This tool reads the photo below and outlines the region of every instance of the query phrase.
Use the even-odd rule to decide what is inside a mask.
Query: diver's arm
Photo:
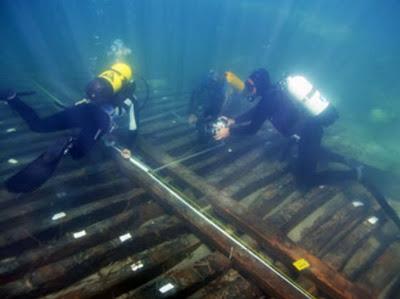
[[[234,118],[235,123],[238,124],[242,124],[242,123],[251,121],[253,117],[256,113],[257,107],[258,105],[254,107],[245,112],[238,116]]]
[[[137,120],[138,118],[137,109],[135,109],[135,105],[136,101],[134,96],[132,101],[131,99],[126,99],[124,102],[124,109],[126,114],[127,112],[128,116],[128,124],[126,129],[120,130],[117,134],[118,139],[120,143],[124,146],[128,148],[131,148],[134,144],[136,139],[138,126]]]
[[[263,100],[259,104],[246,113],[235,119],[235,123],[230,129],[230,133],[233,135],[248,135],[255,134],[261,127],[265,121],[268,117],[268,113]],[[246,124],[242,123],[248,121],[250,120],[250,123]]]
[[[100,128],[91,127],[87,127],[82,129],[76,140],[73,141],[72,146],[69,152],[73,158],[74,159],[79,159],[86,155],[93,147],[95,144],[101,137],[105,132]]]

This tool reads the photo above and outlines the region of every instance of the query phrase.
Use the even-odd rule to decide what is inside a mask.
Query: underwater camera
[[[226,117],[222,116],[213,121],[206,124],[204,129],[206,134],[207,135],[213,138],[215,137],[219,130],[220,130],[223,128],[228,128],[228,120]]]

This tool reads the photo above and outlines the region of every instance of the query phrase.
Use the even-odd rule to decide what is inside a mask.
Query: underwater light
[[[130,266],[132,271],[134,271],[134,272],[144,267],[144,264],[140,261],[139,261],[135,263]]]
[[[86,231],[84,230],[80,231],[75,233],[73,233],[73,237],[76,239],[80,238],[86,235]]]
[[[169,283],[166,284],[160,288],[159,287],[159,292],[163,293],[163,294],[175,288],[175,286],[173,284]]]
[[[126,234],[119,236],[120,241],[123,242],[124,242],[132,238],[132,237],[130,233],[126,233]]]
[[[11,164],[18,164],[19,163],[18,160],[12,158],[8,160],[8,163]]]
[[[51,219],[54,221],[58,220],[62,218],[66,217],[66,213],[64,212],[60,212],[55,214],[54,214]]]

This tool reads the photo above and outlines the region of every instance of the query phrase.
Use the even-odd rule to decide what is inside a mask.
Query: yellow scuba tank
[[[128,81],[132,80],[133,72],[130,66],[126,64],[122,63],[117,63],[113,65],[112,65],[110,69],[105,71],[97,77],[102,78],[109,82],[112,87],[114,93],[116,93],[122,88],[124,81]]]
[[[225,76],[227,83],[231,85],[236,91],[241,92],[245,87],[245,85],[243,81],[232,72],[227,71],[226,73],[225,71]]]
[[[86,88],[86,94],[89,100],[107,100],[111,98],[123,88],[126,84],[132,80],[133,73],[132,69],[128,64],[122,63],[116,63],[111,66],[111,68],[103,72],[95,78],[89,82]]]

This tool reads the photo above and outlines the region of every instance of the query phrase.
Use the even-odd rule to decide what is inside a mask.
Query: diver
[[[236,86],[234,81],[230,80],[232,72],[225,72],[224,77],[213,70],[210,70],[205,79],[192,91],[188,114],[188,123],[191,125],[195,125],[198,133],[199,141],[206,143],[212,141],[213,131],[214,130],[213,125],[220,115],[222,110],[228,103],[231,99],[234,93],[241,89]]]
[[[44,133],[73,129],[79,129],[78,133],[58,140],[41,155],[15,175],[8,179],[5,183],[9,192],[20,193],[32,192],[41,186],[52,174],[63,156],[68,154],[74,159],[79,159],[88,154],[97,142],[103,137],[114,131],[118,132],[118,120],[125,114],[129,119],[128,130],[120,129],[119,140],[126,149],[122,152],[123,156],[130,156],[129,150],[135,141],[137,130],[137,112],[135,105],[137,101],[134,94],[135,86],[132,69],[127,63],[116,63],[107,70],[89,82],[86,87],[86,98],[63,110],[45,118],[40,118],[32,108],[20,99],[19,94],[12,90],[6,90],[0,91],[0,101],[3,101],[24,120],[32,131]]]
[[[307,188],[320,185],[340,182],[346,180],[361,180],[362,167],[357,167],[349,160],[322,147],[321,143],[325,127],[332,125],[339,118],[336,110],[307,79],[301,76],[290,76],[276,84],[272,84],[267,69],[260,68],[254,71],[242,85],[242,93],[251,100],[259,99],[257,104],[246,112],[234,118],[222,117],[226,124],[219,129],[213,137],[217,140],[222,140],[232,135],[237,136],[255,134],[261,127],[266,120],[270,121],[277,131],[288,138],[288,144],[284,151],[284,159],[295,158],[291,162],[296,178],[300,185]],[[351,168],[347,170],[337,170],[317,171],[318,162],[322,161],[342,163]],[[290,154],[296,145],[297,149],[294,158]]]

